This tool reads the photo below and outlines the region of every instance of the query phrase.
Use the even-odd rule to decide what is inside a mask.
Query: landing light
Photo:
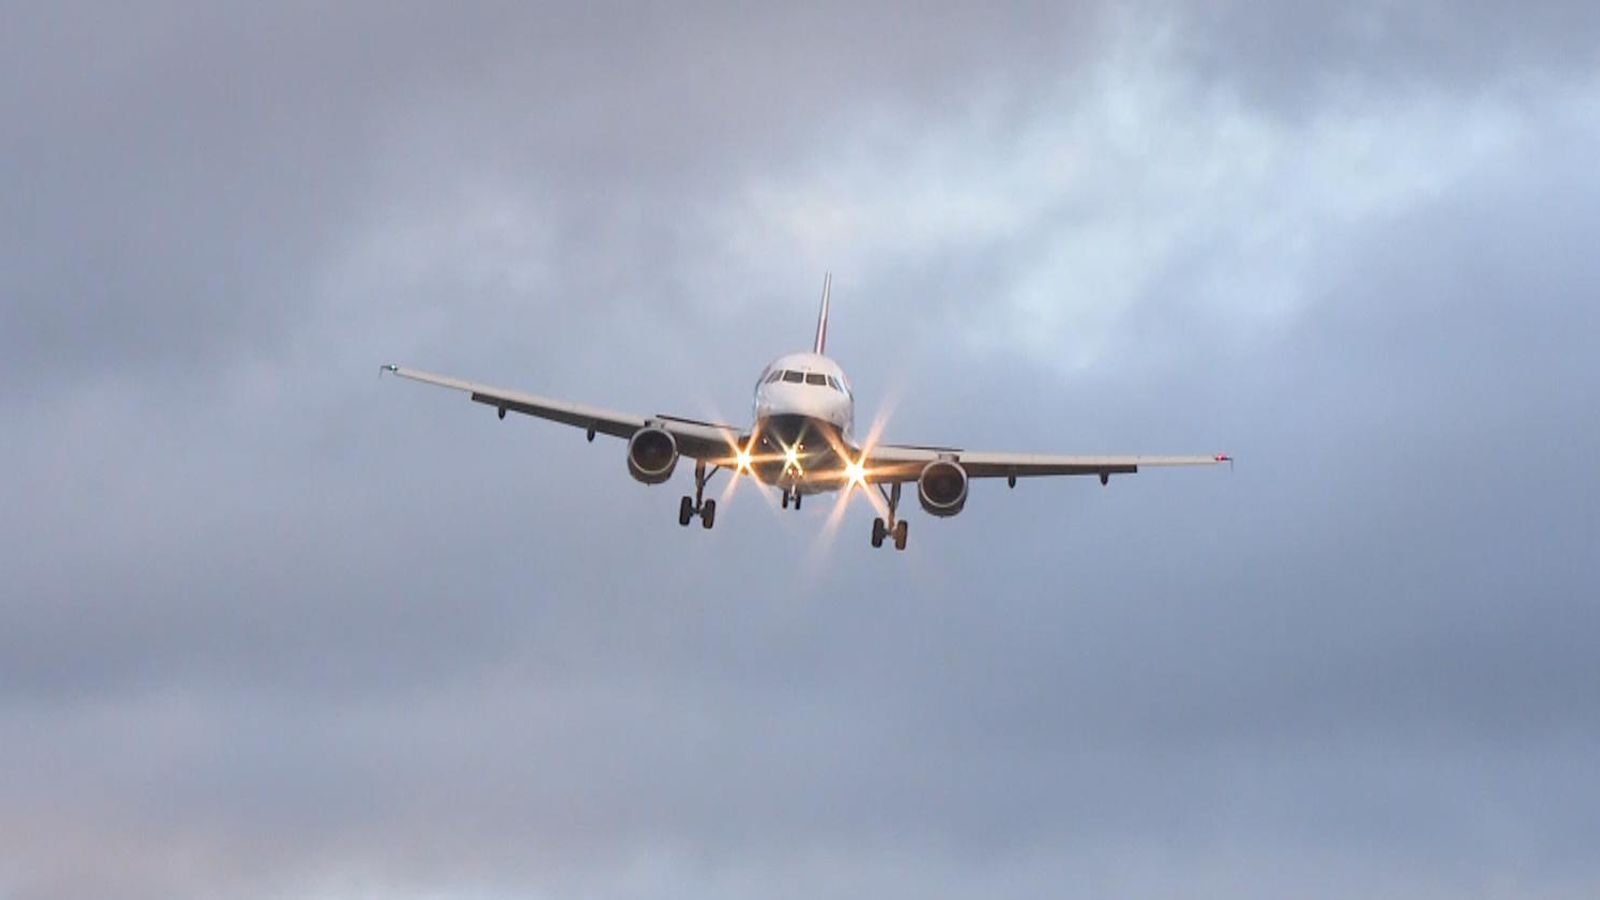
[[[784,455],[786,463],[790,466],[794,466],[798,464],[798,451],[796,447],[791,446],[784,449]]]
[[[752,459],[749,451],[741,449],[736,454],[736,471],[746,473],[750,471]]]
[[[863,462],[855,461],[851,461],[846,464],[845,473],[848,486],[865,486],[865,468]]]

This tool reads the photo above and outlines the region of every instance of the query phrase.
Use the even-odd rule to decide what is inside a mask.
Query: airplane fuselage
[[[854,439],[854,397],[841,367],[833,360],[819,353],[796,353],[780,357],[764,369],[755,388],[751,474],[764,483],[776,485],[798,493],[816,493],[838,489],[843,485],[837,475],[856,454]],[[812,478],[808,473],[825,473],[832,477]]]

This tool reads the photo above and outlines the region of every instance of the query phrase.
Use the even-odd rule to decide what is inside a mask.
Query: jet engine
[[[947,517],[957,515],[964,507],[968,493],[968,476],[964,469],[953,460],[937,460],[924,467],[918,479],[918,496],[923,509],[935,517]]]
[[[679,457],[676,441],[670,433],[658,427],[646,427],[636,431],[628,443],[627,460],[629,473],[640,482],[653,485],[663,483],[671,477]]]

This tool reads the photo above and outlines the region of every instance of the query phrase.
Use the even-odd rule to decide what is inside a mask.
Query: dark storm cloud
[[[8,30],[5,86],[4,407],[0,536],[0,896],[904,895],[1585,895],[1600,877],[1581,837],[1600,827],[1594,778],[1595,509],[1595,305],[1595,84],[1578,74],[1596,32],[1585,11],[1477,12],[1428,28],[1434,8],[1218,7],[1216,12],[859,10],[763,15],[600,7],[454,12],[391,7],[28,11]],[[373,373],[388,358],[620,407],[741,419],[755,369],[808,337],[816,269],[838,265],[834,343],[865,405],[896,397],[892,437],[1024,448],[1236,452],[1238,472],[1150,473],[1111,482],[980,487],[958,520],[913,516],[909,553],[868,554],[863,508],[819,540],[824,509],[782,515],[741,491],[709,535],[671,525],[672,492],[627,481],[619,448]],[[1388,77],[1415,87],[1408,107],[1369,90]],[[1551,86],[1536,97],[1483,89],[1529,78]],[[1274,88],[1215,102],[1217,80]]]
[[[442,9],[425,4],[356,4],[337,7],[172,7],[166,15],[109,6],[41,6],[18,13],[8,27],[4,193],[11,199],[4,224],[7,364],[80,373],[169,360],[176,364],[284,341],[318,289],[317,276],[349,249],[342,243],[398,192],[451,192],[476,183],[525,183],[561,235],[561,254],[599,288],[620,260],[595,248],[620,242],[633,264],[658,263],[690,251],[666,223],[740,167],[802,153],[841,105],[954,102],[973,87],[968,76],[1002,51],[1013,69],[1025,58],[1050,63],[1072,40],[1061,24],[1081,17],[1044,8],[998,16],[953,10],[921,15],[850,8],[816,18],[739,15],[711,7],[663,10],[617,6]],[[1026,17],[1040,28],[1019,35],[1013,26]]]

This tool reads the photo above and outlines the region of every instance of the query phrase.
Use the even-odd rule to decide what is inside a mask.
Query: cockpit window
[[[828,382],[827,378],[824,374],[818,373],[808,373],[806,376],[806,383],[811,385],[826,386]]]
[[[835,377],[831,376],[827,376],[827,382],[829,386],[833,388],[833,389],[842,393],[843,389],[839,381]]]
[[[791,370],[785,370],[782,376],[784,381],[790,383],[801,383],[805,380],[803,373]]]
[[[763,380],[763,384],[770,384],[779,380],[783,374],[781,370],[774,370],[767,375]]]

